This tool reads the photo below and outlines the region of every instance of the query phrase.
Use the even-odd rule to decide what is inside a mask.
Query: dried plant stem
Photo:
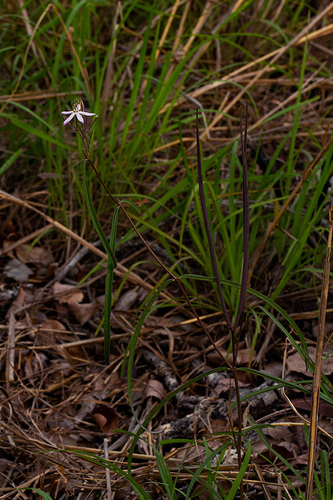
[[[246,299],[246,290],[248,270],[248,260],[249,238],[249,197],[247,175],[246,148],[247,134],[247,118],[248,110],[246,106],[245,134],[243,138],[242,123],[242,117],[241,115],[240,133],[242,152],[243,174],[243,232],[244,236],[243,243],[243,265],[241,289],[239,302],[235,320],[233,324],[229,318],[224,298],[218,269],[217,262],[209,220],[204,191],[203,171],[201,161],[200,140],[199,136],[198,109],[196,114],[197,122],[196,130],[197,146],[197,156],[198,174],[199,194],[207,237],[210,255],[219,298],[226,319],[227,325],[232,341],[233,364],[230,368],[235,384],[238,419],[238,434],[235,445],[237,449],[239,470],[241,469],[242,461],[241,453],[242,449],[242,417],[237,369],[236,365],[238,344],[236,336],[236,332],[245,303]],[[240,481],[240,498],[243,499],[244,495],[243,481]]]
[[[315,456],[315,450],[318,421],[318,416],[319,396],[321,381],[321,372],[324,343],[325,325],[325,321],[328,295],[330,271],[330,261],[333,225],[333,205],[331,205],[329,213],[329,222],[330,224],[326,256],[324,265],[323,280],[320,305],[318,331],[315,361],[315,367],[312,388],[312,399],[310,423],[309,452],[308,450],[308,468],[305,500],[312,500],[313,482],[313,475]]]
[[[112,498],[111,478],[110,470],[107,466],[105,469],[106,473],[106,477],[107,495],[107,500],[111,500]],[[108,440],[107,438],[104,438],[103,446],[104,450],[104,456],[105,460],[109,460]]]
[[[15,335],[15,313],[11,312],[10,314],[8,330],[7,358],[6,369],[6,380],[7,386],[14,381],[14,376],[15,354],[15,340],[16,342]]]

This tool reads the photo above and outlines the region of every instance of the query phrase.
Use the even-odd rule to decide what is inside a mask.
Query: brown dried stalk
[[[326,256],[324,265],[323,278],[320,306],[317,342],[316,348],[315,365],[312,388],[312,401],[311,406],[310,429],[308,460],[308,468],[305,500],[312,500],[314,463],[315,459],[315,450],[318,422],[319,395],[321,382],[321,372],[325,332],[325,321],[328,295],[330,271],[330,261],[333,225],[333,205],[331,205],[329,213],[329,222],[330,224]]]

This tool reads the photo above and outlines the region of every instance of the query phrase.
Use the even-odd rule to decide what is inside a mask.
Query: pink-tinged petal
[[[84,123],[84,120],[79,112],[75,114],[77,119],[82,123]]]
[[[73,111],[70,116],[63,122],[63,125],[65,125],[70,122],[73,118],[75,114],[74,113]]]
[[[88,116],[92,116],[97,115],[95,113],[85,112],[80,112],[81,115]]]
[[[72,111],[65,111],[61,112],[61,114],[70,114],[74,112]]]

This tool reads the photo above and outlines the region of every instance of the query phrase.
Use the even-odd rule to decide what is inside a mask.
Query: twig
[[[111,481],[110,469],[107,467],[105,467],[106,471],[106,477],[107,495],[107,499],[110,500],[111,500],[112,496]],[[106,438],[104,438],[104,456],[105,460],[109,460],[108,443],[108,439]]]
[[[318,330],[314,372],[312,388],[312,401],[310,423],[309,450],[308,455],[308,468],[305,500],[312,500],[314,463],[315,459],[315,450],[318,421],[319,396],[321,381],[321,371],[325,332],[325,321],[328,295],[330,272],[330,261],[333,225],[333,205],[332,205],[329,212],[329,222],[330,224],[326,255],[323,274],[323,282],[320,305]]]
[[[14,381],[14,375],[15,353],[15,313],[11,312],[10,314],[8,330],[7,353],[6,375],[6,379],[7,385]]]

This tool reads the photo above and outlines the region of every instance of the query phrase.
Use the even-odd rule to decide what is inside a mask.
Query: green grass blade
[[[21,154],[23,150],[21,148],[18,150],[11,156],[5,162],[0,168],[0,175],[4,174],[11,166],[17,159]]]
[[[251,456],[251,445],[249,440],[248,442],[248,446],[242,465],[238,474],[233,484],[231,489],[228,494],[226,500],[233,500],[241,482],[247,469]]]
[[[171,474],[167,464],[162,454],[157,450],[156,451],[156,460],[158,469],[169,500],[174,500],[176,499],[175,490],[175,486],[173,483]]]
[[[77,450],[73,450],[72,453],[98,466],[102,468],[107,468],[113,471],[121,477],[127,480],[131,484],[138,496],[139,500],[151,500],[148,495],[137,481],[132,477],[131,473],[127,473],[121,469],[121,468],[107,460],[92,453],[79,451]]]
[[[199,476],[204,469],[209,466],[213,458],[221,453],[225,449],[230,446],[230,442],[228,440],[228,442],[212,452],[196,470],[194,474],[188,487],[187,493],[186,496],[186,500],[190,500],[190,494],[193,487],[197,480],[198,480]]]
[[[51,136],[29,124],[9,114],[4,113],[1,115],[11,119],[12,124],[25,131],[31,134],[44,140],[49,143],[55,144],[61,148],[65,148],[71,150],[73,149],[64,143],[61,142],[51,137]]]

